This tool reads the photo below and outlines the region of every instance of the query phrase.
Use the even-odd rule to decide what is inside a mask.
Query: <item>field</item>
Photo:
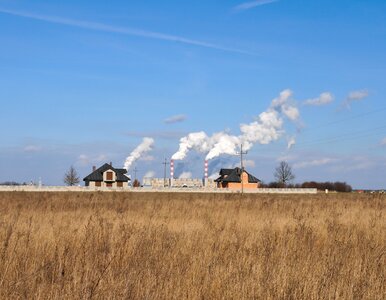
[[[63,299],[86,298],[107,299],[297,299],[386,299],[386,195],[331,194],[309,195],[255,195],[158,193],[82,193],[70,192],[62,193],[4,192],[0,195],[0,299]]]

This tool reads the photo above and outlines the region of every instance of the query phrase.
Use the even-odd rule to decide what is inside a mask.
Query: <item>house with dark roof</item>
[[[85,186],[92,187],[104,187],[119,188],[123,188],[128,187],[128,181],[131,179],[125,175],[128,171],[126,169],[122,169],[114,168],[111,163],[109,164],[105,163],[104,165],[97,169],[94,165],[93,172],[84,178],[83,181],[85,181]]]
[[[215,180],[218,188],[237,189],[241,189],[243,184],[244,189],[258,189],[261,181],[254,176],[250,174],[246,171],[239,168],[235,168],[233,169],[221,169],[219,175],[221,176]]]

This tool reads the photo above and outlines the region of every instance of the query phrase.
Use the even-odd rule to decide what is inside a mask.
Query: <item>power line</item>
[[[309,130],[312,129],[317,129],[333,125],[341,123],[349,120],[356,119],[381,112],[386,111],[386,107],[382,107],[384,108],[381,108],[366,112],[358,114],[353,116],[338,120],[322,124],[316,126],[303,129],[303,131]]]
[[[311,141],[303,143],[296,144],[297,148],[299,147],[297,146],[308,146],[312,145],[330,143],[350,140],[372,136],[383,132],[384,129],[386,129],[386,125],[383,125],[365,130],[348,133],[328,138],[318,139]]]
[[[137,179],[137,172],[139,171],[136,166],[133,171],[134,173],[134,177],[136,181]]]
[[[243,152],[243,146],[241,143],[240,148],[240,152],[237,152],[238,155],[240,155],[241,172],[240,178],[241,182],[241,192],[243,195],[244,189],[243,176],[244,172],[243,155],[249,154],[248,153],[248,151]]]

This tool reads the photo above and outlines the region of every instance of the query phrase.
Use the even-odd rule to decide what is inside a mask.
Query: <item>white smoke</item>
[[[179,177],[179,179],[188,179],[192,178],[192,173],[190,172],[183,172]]]
[[[153,171],[148,171],[148,173],[147,171],[143,177],[146,178],[154,178],[155,176],[155,172]]]
[[[172,157],[172,159],[179,160],[184,159],[191,149],[201,153],[207,153],[206,159],[209,160],[217,157],[223,154],[234,155],[238,152],[241,144],[244,146],[243,150],[248,150],[252,148],[254,144],[258,143],[263,144],[268,144],[280,138],[285,132],[283,128],[284,124],[284,117],[293,122],[297,122],[300,116],[299,110],[293,102],[292,99],[293,92],[288,89],[281,92],[278,98],[273,99],[269,108],[258,116],[256,121],[248,124],[241,124],[240,127],[241,134],[237,136],[231,135],[225,132],[219,132],[209,136],[204,132],[191,133],[185,137],[180,139],[179,149]],[[296,143],[294,137],[292,143]]]
[[[328,92],[323,92],[325,93],[320,94],[320,96],[316,98],[309,99],[304,102],[304,105],[315,106],[319,106],[328,104],[334,101],[334,96],[332,93]]]
[[[289,137],[287,140],[287,149],[291,149],[293,145],[294,146],[296,143],[296,138],[294,137]]]
[[[215,134],[212,138],[211,141],[213,145],[210,150],[206,157],[206,160],[209,160],[219,156],[219,155],[224,154],[232,155],[236,154],[238,148],[241,142],[239,137],[233,136],[223,132]]]
[[[176,160],[180,160],[184,159],[190,150],[195,150],[199,152],[205,152],[209,151],[211,147],[210,144],[210,139],[206,134],[206,133],[202,131],[200,132],[191,133],[184,137],[180,139],[180,144],[178,152],[175,153],[172,157],[172,159]]]
[[[124,167],[127,171],[130,168],[134,161],[138,160],[141,156],[145,154],[151,150],[154,143],[154,139],[147,137],[145,137],[140,145],[132,151],[130,155],[126,158],[126,160],[124,164]]]

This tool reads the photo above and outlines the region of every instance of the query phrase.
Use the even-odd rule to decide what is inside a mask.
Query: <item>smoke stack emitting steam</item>
[[[145,137],[140,145],[135,148],[127,158],[124,164],[124,167],[127,171],[130,168],[134,161],[138,160],[142,155],[152,150],[152,147],[154,143],[154,139],[153,138]]]
[[[250,150],[255,143],[268,144],[280,138],[285,132],[283,128],[284,123],[283,116],[293,122],[297,122],[300,116],[299,110],[291,100],[293,92],[288,89],[281,92],[278,98],[273,99],[269,108],[258,116],[256,121],[249,124],[241,124],[240,127],[241,134],[237,137],[224,132],[218,132],[209,137],[204,131],[191,133],[180,139],[179,149],[172,157],[173,160],[183,160],[192,149],[201,153],[207,153],[206,160],[210,160],[224,154],[235,155],[239,149],[239,145],[243,144],[243,150]],[[291,145],[295,144],[295,139],[291,138]]]
[[[174,160],[171,160],[170,163],[170,178],[173,179],[174,177]]]

